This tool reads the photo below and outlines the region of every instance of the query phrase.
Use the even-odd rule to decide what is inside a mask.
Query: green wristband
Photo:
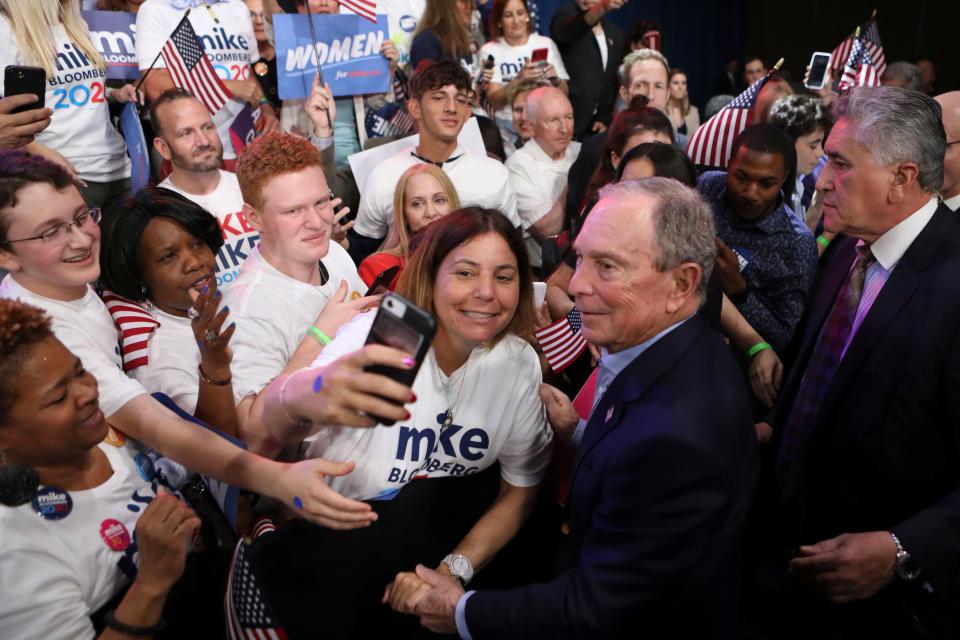
[[[768,349],[772,350],[772,346],[766,342],[759,342],[751,347],[747,352],[748,357],[752,358],[758,353],[763,350]]]
[[[829,239],[822,235],[819,235],[816,240],[818,244],[825,248],[827,248],[828,247],[830,243],[830,239]]]
[[[308,331],[308,335],[310,335],[324,346],[329,345],[333,340],[328,336],[325,333],[315,326],[311,326],[311,327]]]

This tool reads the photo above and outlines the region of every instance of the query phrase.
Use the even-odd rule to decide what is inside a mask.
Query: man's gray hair
[[[887,65],[886,69],[880,81],[884,84],[890,83],[895,86],[907,89],[916,90],[922,90],[923,84],[923,76],[920,68],[916,65],[906,61],[897,61]]]
[[[697,191],[684,185],[675,179],[662,177],[652,177],[635,180],[628,180],[606,186],[600,192],[600,202],[609,199],[619,200],[642,194],[656,198],[657,202],[651,216],[652,225],[655,231],[654,240],[658,253],[653,263],[658,271],[664,272],[686,262],[698,263],[702,271],[702,277],[697,289],[701,304],[705,301],[707,285],[716,257],[716,232],[712,210]]]
[[[651,60],[661,63],[663,65],[668,78],[669,78],[670,69],[668,61],[664,55],[657,50],[643,48],[630,52],[624,59],[618,71],[619,80],[620,86],[627,87],[630,81],[629,73],[635,63],[642,61]]]
[[[558,88],[549,85],[547,86],[539,86],[532,91],[527,97],[527,120],[532,124],[537,123],[540,115],[543,100],[548,96],[558,94],[568,100],[567,96]]]
[[[943,125],[941,108],[938,102],[920,92],[893,87],[856,87],[833,102],[831,112],[837,122],[844,117],[856,125],[855,140],[869,149],[875,162],[882,166],[900,162],[911,162],[919,167],[918,183],[924,189],[931,192],[939,190],[943,182],[943,163],[946,147],[946,137]]]

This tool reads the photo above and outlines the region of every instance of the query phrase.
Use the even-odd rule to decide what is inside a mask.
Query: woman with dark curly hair
[[[39,308],[14,300],[0,299],[0,457],[3,461],[0,485],[0,562],[0,622],[4,637],[46,637],[108,640],[132,636],[152,636],[166,626],[162,614],[175,617],[167,621],[181,631],[185,616],[194,633],[213,638],[223,628],[211,606],[221,597],[210,588],[206,599],[182,600],[164,610],[172,589],[183,574],[190,541],[201,522],[186,504],[158,489],[165,480],[151,461],[124,444],[107,423],[99,402],[98,382],[80,359],[55,337],[50,318]]]

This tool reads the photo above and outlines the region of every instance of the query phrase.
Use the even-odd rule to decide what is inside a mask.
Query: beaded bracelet
[[[209,378],[205,373],[202,368],[202,366],[198,365],[199,376],[202,381],[212,385],[219,386],[226,386],[230,384],[232,380],[232,375],[228,375],[228,377],[224,379],[217,379]]]
[[[135,637],[145,637],[154,636],[165,628],[166,624],[165,620],[161,617],[157,623],[151,626],[146,626],[140,627],[127,625],[116,620],[115,615],[115,610],[109,610],[104,617],[104,622],[108,628],[115,630],[122,634]]]

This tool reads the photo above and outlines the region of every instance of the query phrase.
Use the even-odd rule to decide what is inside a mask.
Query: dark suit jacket
[[[734,638],[737,626],[741,536],[746,513],[752,501],[756,477],[756,438],[753,431],[749,399],[739,371],[722,339],[697,314],[644,352],[616,377],[594,410],[574,462],[569,500],[570,568],[551,582],[508,591],[476,592],[466,604],[466,622],[473,638],[614,638],[619,637]]]
[[[575,136],[579,139],[589,132],[593,121],[600,121],[607,125],[611,122],[619,84],[617,77],[617,71],[623,56],[624,39],[621,30],[606,20],[601,20],[608,45],[607,66],[603,67],[600,49],[590,26],[584,19],[584,12],[579,11],[574,2],[570,2],[555,13],[551,26],[551,36],[557,45],[570,78],[568,82],[570,100],[574,109],[575,123]]]
[[[800,538],[791,543],[810,543],[849,533],[892,529],[923,571],[921,579],[909,584],[895,584],[883,591],[877,603],[895,600],[898,606],[861,607],[865,616],[899,616],[911,611],[938,638],[937,629],[960,627],[960,588],[960,362],[960,220],[942,204],[896,266],[851,343],[837,371],[819,411],[802,460],[803,493],[791,511],[798,517]],[[801,378],[825,318],[854,259],[856,240],[839,237],[812,297],[807,316],[798,329],[800,340],[795,364],[787,378],[774,419],[774,428],[782,426],[794,401]]]

